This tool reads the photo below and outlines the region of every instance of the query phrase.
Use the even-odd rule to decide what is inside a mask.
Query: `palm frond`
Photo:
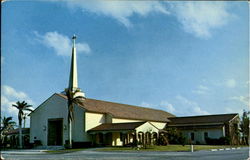
[[[1,130],[0,128],[1,133],[4,132],[9,131],[7,130],[13,129],[15,124],[16,124],[13,120],[12,122],[12,117],[6,117],[8,118],[5,117],[3,118],[2,118],[1,122],[2,126],[1,124]]]
[[[18,101],[14,104],[11,105],[19,110],[18,115],[19,126],[20,125],[22,124],[23,114],[24,116],[24,111],[31,111],[33,110],[29,108],[33,106],[31,104],[30,106],[27,102],[23,101],[22,102]]]
[[[24,110],[32,112],[33,110],[29,108],[25,108]]]
[[[78,104],[80,102],[80,98],[84,98],[81,96],[79,96],[75,97],[76,93],[79,92],[78,90],[74,91],[69,90],[71,89],[67,89],[65,90],[68,101],[67,100],[68,106],[68,121],[70,121],[74,120],[74,104]]]

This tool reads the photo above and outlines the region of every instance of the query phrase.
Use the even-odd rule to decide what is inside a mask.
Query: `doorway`
[[[62,145],[63,137],[63,119],[49,119],[48,122],[48,145],[51,146],[58,146]]]

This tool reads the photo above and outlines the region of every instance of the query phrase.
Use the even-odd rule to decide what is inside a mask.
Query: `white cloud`
[[[115,1],[93,0],[73,0],[69,1],[64,1],[68,7],[74,10],[77,8],[81,9],[83,13],[88,12],[92,13],[99,16],[103,16],[110,17],[116,20],[122,24],[127,27],[134,26],[130,19],[133,15],[138,15],[142,17],[145,17],[150,14],[155,13],[159,13],[163,15],[170,15],[175,16],[182,26],[185,31],[194,35],[200,38],[209,38],[212,34],[212,30],[225,26],[230,20],[234,15],[228,11],[228,4],[225,2],[210,2],[206,1],[192,2],[172,2],[150,1]],[[59,0],[50,0],[54,2]]]
[[[226,107],[225,110],[226,113],[235,113],[235,112],[232,108],[228,107]]]
[[[197,86],[197,88],[191,92],[198,94],[203,95],[201,94],[206,94],[211,90],[206,86],[202,85],[198,85],[200,86]]]
[[[152,104],[145,102],[143,102],[139,105],[141,106],[151,108],[155,108],[164,110],[172,114],[174,114],[180,116],[180,115],[182,116],[199,115],[207,115],[210,113],[204,110],[199,106],[197,102],[192,101],[182,96],[178,95],[177,97],[176,95],[176,100],[174,104],[175,104],[175,108],[172,104],[165,100],[162,101],[158,104]]]
[[[203,85],[199,85],[198,88],[198,89],[202,90],[206,90],[206,91],[210,89],[208,87]]]
[[[29,97],[25,94],[26,93],[20,91],[16,91],[15,89],[11,87],[6,85],[2,85],[2,94],[7,96],[10,97],[17,99],[25,99]]]
[[[165,14],[169,14],[169,13],[164,6],[164,4],[157,1],[113,1],[93,0],[83,0],[85,1],[79,0],[73,0],[69,1],[66,1],[69,7],[74,8],[81,8],[83,12],[87,12],[86,11],[94,13],[98,15],[102,15],[114,18],[127,27],[131,27],[133,25],[132,24],[129,19],[132,16],[136,14],[142,16],[146,16],[151,13],[156,12]]]
[[[234,88],[236,85],[236,81],[233,79],[229,79],[225,81],[225,85],[229,88]]]
[[[149,108],[153,106],[153,105],[146,102],[142,102],[139,106],[145,107]]]
[[[62,56],[70,56],[72,51],[72,43],[69,37],[66,36],[55,31],[56,32],[48,32],[43,35],[41,35],[37,32],[34,32],[35,35],[38,41],[45,45],[46,47],[51,48],[54,50],[57,55]],[[88,54],[92,51],[87,43],[76,43],[76,47],[77,53],[83,53]]]
[[[245,82],[245,86],[248,87],[249,87],[250,81],[249,80]]]
[[[175,113],[176,110],[175,109],[172,104],[171,104],[167,101],[162,101],[160,104],[161,107],[165,108],[167,112],[171,113]]]
[[[223,87],[226,88],[224,87],[230,88],[234,88],[238,85],[237,81],[233,78],[228,79],[219,80],[212,82],[213,85],[217,87]],[[244,83],[243,87],[245,85]]]
[[[171,5],[172,3],[172,8],[174,13],[186,32],[193,34],[198,37],[203,38],[207,38],[211,37],[211,33],[212,29],[215,29],[223,26],[227,24],[230,19],[233,15],[227,11],[228,5],[227,7],[227,3],[223,2],[218,2],[212,1],[214,2],[204,1],[194,2],[188,1],[190,2],[176,2],[174,3],[170,2]]]
[[[250,97],[248,96],[233,96],[235,97],[231,97],[228,99],[238,101],[249,107],[250,107],[250,103],[249,105],[250,101]]]
[[[193,101],[190,100],[182,96],[178,95],[177,97],[176,95],[176,98],[178,101],[180,105],[179,107],[178,105],[178,109],[176,109],[178,112],[178,114],[185,115],[205,115],[210,114],[207,111],[203,110],[202,109],[198,104],[197,102]]]
[[[225,107],[225,113],[239,113],[240,116],[243,112],[243,110],[247,110],[247,111],[250,109],[245,107],[245,106],[242,106],[238,107]]]
[[[1,112],[2,116],[6,116],[6,117],[10,116],[14,118],[12,119],[17,122],[18,122],[17,118],[18,110],[14,107],[11,105],[14,104],[18,101],[25,101],[29,104],[31,105],[35,105],[33,101],[31,100],[27,94],[21,91],[18,91],[13,88],[10,86],[6,85],[2,85],[1,88]],[[29,125],[29,121],[27,119],[26,122],[27,126]]]
[[[139,106],[141,106],[149,108],[156,108],[160,109],[165,110],[168,112],[173,114],[175,111],[175,109],[172,104],[171,104],[167,101],[162,101],[158,104],[151,104],[146,102],[142,102]]]
[[[17,116],[18,110],[16,108],[12,107],[13,106],[11,105],[16,103],[16,101],[12,101],[7,98],[7,97],[2,95],[1,98],[1,106],[2,112],[3,112],[10,116],[15,117]]]

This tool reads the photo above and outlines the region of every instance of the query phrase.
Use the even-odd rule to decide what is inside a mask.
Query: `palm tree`
[[[77,96],[77,93],[80,92],[79,90],[73,91],[69,89],[67,89],[65,90],[68,101],[67,100],[68,110],[68,128],[69,144],[69,148],[72,148],[72,122],[74,119],[74,104],[78,104],[82,101],[80,100],[84,100],[85,98],[81,96]]]
[[[6,117],[8,118],[4,117],[5,118],[1,119],[0,136],[1,134],[1,142],[3,145],[4,139],[4,133],[10,131],[8,130],[14,129],[14,127],[16,123],[13,121],[12,122],[12,117]]]
[[[24,122],[23,127],[24,129],[26,125],[26,121],[28,114],[28,113],[24,113],[23,118]]]
[[[16,123],[13,121],[12,122],[12,117],[6,117],[8,118],[5,117],[2,119],[0,131],[2,133],[7,131],[11,129],[14,129],[14,127]]]
[[[11,105],[19,110],[18,114],[19,130],[19,145],[21,149],[23,145],[22,144],[22,121],[24,113],[24,111],[30,111],[31,113],[32,109],[29,107],[33,107],[24,101],[20,102],[19,100],[17,103],[16,101],[16,104]]]
[[[240,123],[240,131],[242,134],[242,140],[243,144],[247,144],[248,146],[249,132],[249,117],[250,111],[243,110],[243,112]]]

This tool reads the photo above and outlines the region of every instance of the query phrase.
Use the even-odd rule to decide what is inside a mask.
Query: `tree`
[[[1,126],[0,130],[1,134],[9,130],[14,129],[14,127],[16,123],[13,121],[12,122],[12,117],[6,117],[8,118],[4,117],[5,118],[1,119]]]
[[[31,113],[32,109],[29,107],[33,107],[24,101],[20,102],[21,101],[17,101],[16,104],[11,105],[19,110],[18,112],[18,116],[19,130],[19,147],[21,148],[23,147],[22,142],[22,120],[24,115],[24,111],[30,111]]]
[[[174,127],[168,127],[166,128],[168,141],[170,144],[180,144],[184,146],[186,141],[186,139],[178,129]]]
[[[69,144],[69,148],[72,148],[72,123],[74,119],[74,104],[78,104],[82,101],[81,100],[85,99],[85,98],[81,96],[77,96],[77,93],[80,92],[79,90],[73,91],[69,89],[67,89],[65,90],[68,101],[67,100],[68,110],[68,128]]]
[[[12,122],[12,117],[6,117],[8,118],[4,117],[5,118],[1,119],[1,125],[0,129],[1,137],[1,142],[3,145],[4,137],[4,133],[8,132],[9,130],[14,129],[14,127],[16,123],[13,121]]]
[[[242,134],[242,141],[243,143],[248,145],[249,133],[249,116],[248,116],[250,113],[249,111],[243,110],[243,113],[241,118],[240,127],[240,131]]]
[[[23,128],[27,127],[26,126],[26,121],[28,114],[29,113],[24,113],[23,118],[24,121]]]

